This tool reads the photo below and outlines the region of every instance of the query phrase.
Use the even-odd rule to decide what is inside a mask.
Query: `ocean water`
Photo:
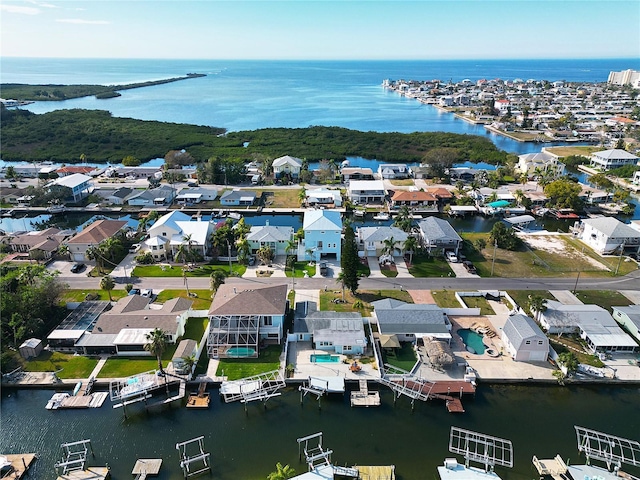
[[[115,116],[222,127],[234,131],[276,127],[301,128],[313,125],[337,126],[364,131],[392,132],[439,131],[488,136],[500,149],[521,154],[539,150],[541,145],[516,142],[501,136],[490,134],[481,126],[472,125],[434,108],[385,90],[381,86],[383,79],[440,79],[444,81],[487,78],[556,80],[602,82],[606,81],[610,70],[640,68],[639,59],[574,60],[398,61],[236,61],[200,60],[45,59],[2,58],[0,80],[4,83],[57,84],[120,84],[180,76],[196,72],[208,76],[157,86],[123,91],[121,97],[101,100],[90,97],[59,102],[38,102],[27,107],[33,112],[42,113],[58,109],[80,108],[109,110]]]

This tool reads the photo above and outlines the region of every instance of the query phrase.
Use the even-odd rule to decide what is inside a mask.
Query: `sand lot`
[[[559,234],[544,232],[546,233],[519,233],[520,238],[524,240],[531,249],[536,250],[542,250],[550,253],[563,255],[563,256],[582,260],[587,262],[595,268],[602,270],[607,270],[606,266],[594,259],[568,246],[563,240]]]

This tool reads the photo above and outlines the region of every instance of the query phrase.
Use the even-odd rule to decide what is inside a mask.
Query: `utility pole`
[[[492,262],[491,275],[492,277],[494,274],[494,269],[496,256],[497,244],[497,240],[495,240],[494,243],[494,249]]]
[[[576,280],[573,291],[574,295],[577,291],[578,282],[579,280],[581,271],[579,269],[577,275]]]
[[[229,270],[229,276],[232,276],[233,274],[231,256],[231,246],[229,241],[227,239],[228,247],[228,252]]]
[[[625,246],[625,243],[623,242],[620,248],[621,248],[619,259],[614,275],[617,275],[621,264]]]

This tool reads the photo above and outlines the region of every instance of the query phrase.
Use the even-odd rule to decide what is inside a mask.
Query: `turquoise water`
[[[465,344],[470,347],[474,350],[476,354],[480,355],[484,353],[486,348],[483,342],[481,335],[469,329],[460,329],[457,333],[459,334]]]
[[[340,359],[340,357],[335,355],[317,354],[312,354],[310,357],[310,361],[314,363],[338,363]]]
[[[226,354],[231,357],[249,357],[255,355],[256,353],[255,349],[246,347],[234,347],[227,350]]]

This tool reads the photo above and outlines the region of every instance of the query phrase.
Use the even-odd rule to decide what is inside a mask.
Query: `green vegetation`
[[[160,292],[155,300],[159,303],[163,303],[171,299],[178,297],[186,298],[194,302],[192,308],[194,310],[208,310],[211,304],[211,290],[190,290],[191,296],[188,295],[186,290],[172,290],[168,289]]]
[[[525,310],[529,316],[534,317],[534,315],[529,309],[530,298],[538,297],[549,300],[557,300],[549,291],[543,290],[510,290],[506,292],[511,296],[511,297],[518,305],[520,307]]]
[[[327,159],[341,160],[349,156],[360,156],[384,161],[413,162],[421,161],[426,152],[446,145],[454,161],[485,161],[496,164],[504,163],[507,155],[485,137],[440,132],[390,133],[362,132],[336,127],[313,127],[296,129],[276,128],[222,134],[225,130],[218,128],[112,117],[108,111],[61,110],[39,115],[20,109],[12,110],[2,109],[1,124],[3,135],[3,159],[13,161],[38,161],[79,162],[82,154],[89,161],[120,163],[125,156],[132,156],[142,161],[164,156],[168,151],[186,149],[198,164],[213,158],[235,160],[252,160],[256,154],[274,158],[285,153],[312,161]]]
[[[206,327],[209,321],[207,317],[191,317],[186,321],[185,328],[185,334],[178,340],[185,339],[190,339],[194,340],[199,343],[203,337]]]
[[[381,273],[386,277],[390,278],[394,278],[397,277],[398,273],[396,269],[394,267],[393,269],[388,266],[381,266],[380,269]]]
[[[295,267],[294,272],[296,278],[304,278],[306,270],[309,277],[313,277],[316,273],[316,265],[309,265],[309,262],[305,261],[295,261]],[[290,268],[286,268],[285,273],[287,277],[292,277],[292,272]]]
[[[320,310],[328,310],[340,312],[358,312],[366,316],[373,308],[370,303],[385,298],[391,298],[403,301],[409,303],[414,303],[412,298],[409,293],[403,290],[358,291],[355,295],[346,288],[344,296],[344,302],[342,302],[342,290],[336,290],[320,291]]]
[[[603,149],[597,146],[564,146],[562,147],[553,147],[547,148],[547,151],[562,158],[570,156],[576,156],[589,157],[593,153]]]
[[[454,275],[448,263],[444,259],[426,255],[426,254],[413,255],[413,262],[409,268],[409,273],[415,277],[419,278],[428,277],[445,277],[454,276]]]
[[[87,300],[87,295],[94,300],[107,301],[109,300],[109,293],[103,290],[94,290],[88,289],[84,290],[76,289],[71,289],[69,290],[65,290],[61,297],[60,303],[63,307],[69,302],[81,302]],[[114,301],[127,296],[127,291],[123,289],[121,290],[111,290],[111,296]]]
[[[158,265],[139,265],[134,268],[132,275],[139,277],[181,277],[185,274],[182,266],[175,265],[169,268]],[[208,264],[200,265],[194,268],[187,270],[187,277],[210,277],[213,272],[217,270],[224,272],[229,277],[229,266],[228,262],[211,262]],[[246,266],[237,263],[232,263],[233,276],[242,276],[246,270]]]
[[[342,270],[340,279],[343,286],[350,290],[352,294],[356,293],[358,288],[359,280],[358,270],[360,263],[358,255],[358,248],[354,231],[349,223],[344,229],[344,237],[342,243],[342,247],[341,264]]]
[[[145,372],[158,369],[158,362],[153,356],[146,356],[144,357],[110,357],[106,362],[98,374],[98,378],[125,378]],[[168,366],[175,351],[176,345],[172,345],[173,348],[164,351],[162,358],[162,362],[164,369]]]
[[[485,297],[477,296],[463,296],[462,299],[465,304],[470,308],[480,308],[480,315],[495,315],[495,312]]]
[[[258,197],[263,196],[264,200],[264,206],[270,208],[300,208],[300,188],[281,188],[272,190],[266,189],[254,189],[251,191],[256,191]]]
[[[383,353],[383,362],[406,371],[411,371],[417,361],[417,358],[412,344],[407,342],[408,343],[402,343],[400,349],[393,349],[389,351],[385,350]]]
[[[458,300],[455,295],[456,291],[444,290],[439,290],[437,291],[432,291],[431,293],[437,305],[442,308],[462,308],[462,306]]]
[[[575,356],[578,362],[584,364],[600,368],[604,367],[604,364],[597,356],[586,353],[582,341],[574,336],[569,336],[565,335],[559,338],[554,335],[550,335],[549,338],[553,349],[560,355],[564,355],[565,359],[571,353]]]
[[[612,314],[612,306],[630,306],[633,302],[619,292],[611,290],[579,290],[574,294],[585,304],[594,304],[606,309]]]
[[[31,372],[56,372],[61,369],[56,375],[62,379],[81,379],[88,378],[98,362],[98,359],[93,357],[78,356],[71,354],[66,354],[58,352],[42,351],[38,357],[29,361],[22,361],[24,370]]]
[[[272,345],[260,350],[258,358],[246,358],[220,359],[216,375],[219,376],[225,376],[230,380],[236,380],[265,373],[279,369],[280,365],[279,358],[282,352],[281,346],[277,345]]]

